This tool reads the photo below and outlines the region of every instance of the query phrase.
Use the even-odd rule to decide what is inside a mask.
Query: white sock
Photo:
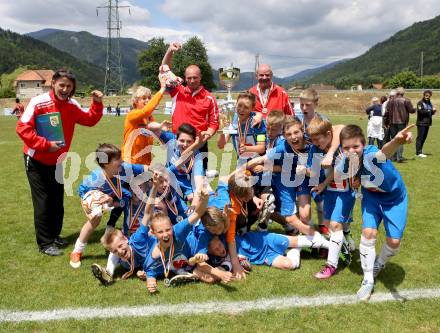
[[[400,249],[400,246],[395,249],[389,247],[387,243],[384,243],[382,247],[381,252],[378,258],[378,263],[383,266],[385,265],[390,258],[398,253]]]
[[[329,242],[329,241],[324,238],[319,232],[315,231],[314,235],[312,236],[308,235],[306,236],[302,235],[298,236],[297,241],[298,247],[301,248],[309,247],[310,248],[319,248],[323,247],[324,248],[328,248]]]
[[[286,255],[289,260],[291,261],[292,265],[292,269],[295,269],[299,267],[300,265],[300,249],[298,248],[293,248],[289,250]]]
[[[364,280],[374,284],[373,270],[376,254],[375,247],[376,239],[371,239],[369,240],[362,235],[361,234],[361,239],[359,249],[361,262],[361,266],[363,270],[364,274]]]
[[[327,263],[336,268],[337,268],[338,264],[339,257],[339,253],[341,249],[344,236],[343,235],[343,231],[341,230],[339,231],[335,231],[337,232],[330,231],[330,240],[328,250],[328,254]]]
[[[86,245],[88,244],[86,243],[82,243],[79,239],[79,237],[76,241],[74,248],[74,252],[84,253],[83,252],[84,250]]]
[[[114,254],[110,252],[107,263],[106,268],[107,272],[112,276],[114,275],[114,272],[116,268],[119,264],[120,260],[120,258]]]

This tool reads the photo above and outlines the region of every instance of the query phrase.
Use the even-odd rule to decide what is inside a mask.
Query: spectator
[[[20,103],[20,99],[18,98],[16,98],[15,101],[16,102],[14,106],[13,111],[12,110],[11,114],[15,114],[17,116],[18,120],[24,112],[24,107],[22,103]]]
[[[432,90],[426,90],[423,95],[423,97],[417,104],[417,128],[416,151],[416,156],[423,158],[427,157],[427,155],[423,154],[423,146],[428,134],[429,128],[432,124],[432,117],[436,112],[436,108],[434,108],[430,100],[432,96]]]
[[[118,102],[115,111],[116,109],[116,114],[119,118],[121,112],[120,105]]]
[[[384,116],[384,122],[387,127],[389,127],[389,133],[390,139],[393,139],[396,135],[398,133],[406,127],[409,122],[409,113],[415,113],[415,110],[410,100],[404,97],[405,89],[399,86],[396,91],[396,96],[387,104]],[[404,162],[403,153],[403,145],[400,145],[396,152],[392,157],[391,160],[400,163]]]
[[[382,105],[377,97],[372,97],[372,105],[366,108],[366,112],[368,116],[367,135],[369,140],[368,145],[374,145],[375,138],[377,140],[377,144],[379,149],[381,149],[383,144],[383,139],[384,135],[383,124]]]

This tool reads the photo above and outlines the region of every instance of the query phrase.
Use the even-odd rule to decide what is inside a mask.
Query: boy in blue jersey
[[[110,252],[108,259],[106,269],[97,264],[92,264],[92,271],[94,275],[102,284],[107,285],[112,284],[114,272],[117,266],[121,265],[129,271],[121,277],[125,279],[131,276],[136,271],[138,277],[145,280],[145,274],[143,271],[143,265],[151,247],[154,243],[154,238],[148,234],[150,230],[149,225],[152,215],[155,197],[151,194],[147,201],[144,197],[141,202],[145,208],[142,213],[143,216],[139,225],[135,232],[128,236],[118,229],[114,229],[104,234],[101,238],[101,242],[105,249]],[[166,177],[157,170],[153,171],[153,178],[152,183],[156,188],[160,188],[167,181]]]
[[[155,241],[144,264],[144,268],[147,278],[147,288],[151,294],[157,291],[157,278],[162,277],[169,278],[170,272],[179,274],[182,272],[187,272],[193,269],[189,262],[189,258],[195,257],[195,264],[208,260],[206,253],[195,253],[194,244],[196,243],[190,234],[194,225],[199,219],[206,209],[208,201],[208,194],[204,189],[200,194],[200,202],[196,207],[194,212],[187,218],[173,226],[168,216],[161,212],[155,213],[151,220],[151,232],[155,237]],[[153,198],[157,192],[157,188],[153,187],[152,191]]]
[[[256,96],[250,92],[240,93],[237,98],[236,111],[232,122],[233,128],[237,130],[237,134],[220,134],[217,143],[219,149],[224,149],[227,142],[231,139],[238,158],[238,164],[242,164],[249,159],[264,154],[265,150],[266,132],[266,127],[264,119],[258,126],[253,127],[253,120],[256,115],[253,111],[256,103]]]
[[[176,179],[178,187],[177,191],[181,190],[184,200],[192,202],[195,198],[193,205],[197,205],[198,198],[193,195],[202,189],[204,172],[203,165],[203,158],[197,149],[200,145],[200,141],[195,128],[191,125],[186,123],[182,124],[178,129],[176,134],[165,130],[159,123],[150,123],[149,128],[160,138],[161,142],[167,146],[167,153],[166,166],[174,175]]]
[[[370,297],[374,288],[374,280],[390,258],[398,253],[401,241],[407,220],[408,197],[406,189],[401,176],[389,159],[401,145],[412,142],[412,133],[408,131],[415,125],[410,125],[401,131],[389,142],[383,146],[381,150],[371,145],[365,145],[366,141],[361,128],[356,125],[348,125],[340,134],[341,143],[344,153],[348,155],[348,161],[360,166],[356,175],[362,186],[362,216],[363,220],[361,241],[359,249],[364,276],[361,287],[357,293],[358,300],[367,301]],[[379,226],[383,219],[386,235],[386,241],[383,245],[379,256],[376,257],[375,245]]]
[[[147,174],[143,173],[148,171],[148,166],[133,164],[128,164],[122,161],[121,156],[121,151],[113,144],[100,144],[96,150],[96,160],[99,166],[83,181],[78,190],[81,199],[83,199],[87,193],[93,190],[98,190],[107,196],[102,201],[110,205],[124,207],[129,201],[132,194],[124,185],[129,186],[142,183],[142,178],[146,178]],[[74,249],[70,255],[70,265],[74,268],[79,268],[81,264],[81,257],[85,248],[89,238],[100,222],[102,216],[96,215],[95,216],[87,215],[87,222],[83,225],[78,238],[75,244]]]
[[[281,173],[273,173],[271,180],[271,184],[273,188],[276,199],[277,212],[279,216],[274,216],[276,220],[281,220],[285,223],[294,227],[303,233],[311,237],[321,238],[321,235],[314,230],[312,226],[302,222],[297,216],[296,197],[297,187],[303,184],[305,177],[305,173],[297,173],[298,167],[306,165],[308,146],[304,145],[302,125],[295,117],[287,117],[284,126],[284,134],[285,140],[281,140],[278,145],[268,151],[266,155],[252,160],[247,163],[247,167],[251,168],[256,164],[264,163],[269,165],[265,168],[270,168],[270,165],[281,165]]]
[[[319,279],[325,279],[329,278],[335,274],[338,266],[339,255],[343,247],[343,254],[346,255],[346,263],[349,263],[350,259],[349,251],[344,243],[343,225],[352,222],[352,214],[355,201],[355,196],[354,191],[345,180],[340,181],[334,178],[333,168],[324,170],[320,166],[316,167],[316,161],[323,157],[328,151],[332,144],[335,135],[339,138],[340,129],[336,134],[330,122],[318,117],[316,117],[311,120],[307,129],[309,136],[312,141],[313,145],[309,151],[307,166],[310,170],[310,184],[319,179],[319,184],[312,188],[312,191],[324,195],[324,218],[328,223],[330,230],[330,243],[327,258],[327,262],[323,269],[314,276]],[[334,159],[342,158],[342,152],[340,148],[336,153]],[[322,175],[326,170],[326,176]]]

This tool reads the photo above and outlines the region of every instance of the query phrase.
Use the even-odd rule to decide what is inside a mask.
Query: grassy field
[[[119,282],[108,288],[103,287],[91,276],[90,265],[95,262],[104,264],[106,260],[105,252],[98,242],[105,226],[100,226],[87,247],[82,266],[79,270],[70,269],[68,256],[85,220],[76,194],[65,197],[65,213],[63,235],[70,243],[63,256],[52,258],[38,254],[35,238],[30,192],[23,166],[22,145],[15,133],[15,117],[0,117],[0,196],[1,208],[0,241],[0,310],[44,310],[85,307],[104,307],[130,305],[176,304],[191,302],[254,300],[259,298],[296,295],[305,296],[324,294],[355,294],[362,278],[358,253],[353,263],[328,281],[317,281],[313,276],[325,262],[304,253],[300,270],[288,272],[262,267],[255,268],[245,282],[235,282],[229,286],[194,284],[172,289],[161,287],[158,295],[150,296],[143,283],[136,279]],[[440,328],[440,303],[437,299],[411,301],[400,303],[365,304],[292,309],[277,311],[249,312],[240,314],[167,317],[79,320],[39,323],[0,324],[0,331],[64,332],[81,331],[110,332],[121,331],[165,331],[168,324],[176,331],[196,332],[217,331],[265,332],[270,331],[329,331],[342,330],[352,332],[438,332]],[[410,160],[397,166],[402,174],[410,195],[408,223],[400,254],[391,261],[377,282],[376,291],[382,292],[416,288],[435,288],[440,286],[440,247],[437,240],[437,210],[440,203],[438,169],[440,161],[440,122],[436,118],[427,140],[425,153],[433,154],[422,160],[415,157],[415,145],[406,146],[404,155]],[[74,192],[86,173],[85,157],[95,150],[97,143],[108,142],[120,144],[122,140],[123,118],[104,117],[95,128],[77,127],[71,151],[79,154],[82,159],[80,176],[73,186]],[[335,123],[356,123],[366,128],[365,116],[331,116]],[[360,239],[360,211],[357,203],[355,210],[355,221],[352,228],[356,241]],[[220,169],[221,163],[219,158],[215,167]]]

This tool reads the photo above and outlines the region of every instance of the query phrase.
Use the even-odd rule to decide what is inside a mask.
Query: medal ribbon
[[[246,142],[246,138],[249,130],[250,122],[250,118],[248,118],[245,125],[244,135],[243,133],[240,120],[238,120],[238,125],[239,139],[239,143],[241,144],[245,144]]]
[[[170,253],[168,261],[168,264],[165,263],[165,254],[160,245],[160,242],[159,244],[160,256],[164,270],[164,274],[165,278],[167,278],[169,274],[174,253],[174,242],[173,239],[171,245],[170,249]]]
[[[130,271],[127,272],[120,278],[124,280],[127,279],[133,274],[135,266],[134,263],[134,256],[133,251],[130,245]]]
[[[242,200],[237,199],[238,202],[240,206],[240,210],[241,214],[245,215],[243,216],[248,216],[248,209],[246,204],[241,201]]]
[[[131,199],[130,203],[129,212],[129,233],[135,225],[135,223],[138,219],[138,217],[140,213],[143,209],[145,205],[145,204],[144,200],[141,201],[135,213],[134,217],[132,217],[133,215],[133,204]]]
[[[164,198],[164,200],[167,206],[172,213],[176,216],[178,215],[178,210],[176,205],[176,201],[174,200],[173,199],[172,203],[166,198]]]
[[[117,187],[115,187],[112,181],[107,175],[105,171],[103,171],[103,174],[106,180],[112,191],[120,201],[122,198],[122,191],[120,178],[119,171],[118,174],[116,177]]]
[[[188,167],[184,164],[187,162],[182,163],[182,164],[178,169],[178,171],[184,173],[189,174],[191,172],[194,162],[194,156],[192,156],[189,161],[189,163]]]
[[[266,109],[267,102],[268,104],[269,97],[273,89],[273,83],[272,83],[268,93],[266,97],[261,91],[259,86],[257,83],[257,90],[259,99],[262,106],[262,111],[265,107]]]

